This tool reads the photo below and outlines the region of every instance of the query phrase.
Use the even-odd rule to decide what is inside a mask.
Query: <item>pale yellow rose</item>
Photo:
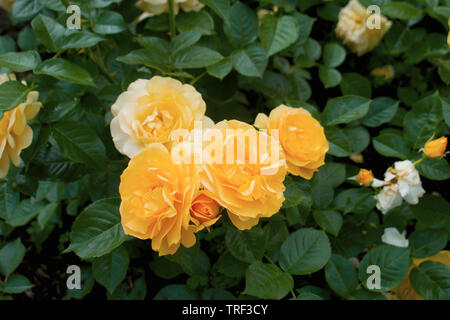
[[[168,0],[139,0],[136,5],[140,9],[145,13],[138,19],[140,20],[156,15],[158,15],[169,11],[169,5]],[[174,11],[176,15],[179,11],[180,6],[183,11],[187,12],[194,11],[199,12],[205,5],[197,0],[173,0],[174,7]]]
[[[121,221],[125,234],[142,239],[152,239],[152,248],[161,255],[174,254],[181,244],[186,247],[194,246],[196,240],[194,233],[196,227],[190,224],[190,210],[193,199],[199,189],[198,173],[195,165],[179,165],[174,163],[168,150],[162,143],[153,143],[132,158],[121,176],[119,190],[122,201],[120,207]]]
[[[224,120],[211,128],[212,132],[220,133],[221,137],[216,136],[205,143],[204,150],[210,150],[216,157],[215,161],[205,161],[201,164],[203,169],[200,175],[201,182],[204,188],[203,192],[209,197],[218,202],[222,207],[226,208],[231,221],[240,230],[250,229],[257,224],[260,218],[270,217],[279,211],[284,200],[283,193],[285,189],[283,184],[286,174],[285,158],[278,141],[246,123],[235,120],[228,121]]]
[[[9,12],[13,11],[12,10],[12,7],[15,1],[16,0],[0,0],[0,8],[2,8]]]
[[[3,113],[3,116],[0,120],[0,179],[7,175],[9,168],[9,160],[16,166],[19,166],[21,161],[20,156],[21,151],[26,148],[31,144],[33,136],[33,132],[27,121],[32,120],[37,114],[42,106],[42,105],[38,100],[39,95],[37,91],[33,91],[28,94],[25,102],[21,103],[14,108]],[[12,80],[16,80],[15,76],[13,75],[0,74],[0,84]]]
[[[201,96],[192,86],[171,78],[155,76],[148,80],[140,79],[130,84],[127,91],[121,94],[111,108],[114,117],[110,126],[112,137],[117,150],[131,158],[138,153],[147,145],[157,142],[163,143],[169,150],[172,143],[171,133],[178,129],[193,130],[196,121],[205,121],[206,105]]]
[[[196,231],[200,231],[206,227],[210,227],[219,220],[221,216],[219,214],[220,210],[220,206],[217,202],[206,195],[204,193],[200,192],[195,198],[192,203],[190,210],[191,218],[192,222],[198,227]]]
[[[443,263],[448,267],[450,267],[450,251],[444,250],[433,256],[425,258],[419,259],[413,259],[413,265],[410,267],[408,275],[404,280],[398,287],[393,290],[393,294],[391,298],[393,300],[423,300],[423,298],[416,293],[413,288],[410,281],[410,273],[413,268],[418,266],[422,263],[426,261],[430,261]]]
[[[323,128],[319,122],[312,117],[308,111],[302,108],[294,108],[282,105],[272,110],[269,116],[259,113],[254,124],[257,128],[263,129],[267,129],[270,135],[271,130],[278,129],[279,135],[279,140],[286,156],[287,165],[289,173],[310,180],[313,176],[315,171],[325,163],[325,156],[329,147]]]
[[[374,25],[371,23],[376,21],[378,17],[367,12],[366,8],[360,4],[357,0],[352,0],[339,12],[339,20],[336,29],[337,36],[342,39],[344,43],[348,45],[353,52],[360,56],[374,49],[379,43],[392,25],[392,22],[380,14],[379,17],[379,26]]]

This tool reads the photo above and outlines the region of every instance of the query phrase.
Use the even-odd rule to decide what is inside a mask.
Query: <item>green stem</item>
[[[298,299],[297,298],[292,288],[290,291],[294,299]]]
[[[192,80],[190,84],[193,85],[208,73],[206,71],[202,73],[198,76]]]
[[[414,162],[413,165],[416,166],[425,160],[427,157],[424,153],[421,158]]]
[[[176,35],[176,24],[174,8],[174,0],[168,0],[169,10],[169,21],[170,33],[170,37],[173,39]]]

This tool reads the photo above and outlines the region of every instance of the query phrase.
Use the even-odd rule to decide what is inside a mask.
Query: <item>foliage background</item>
[[[132,0],[69,1],[80,6],[83,20],[81,32],[65,29],[67,1],[17,0],[10,15],[0,12],[0,73],[14,71],[28,85],[16,89],[18,96],[37,89],[44,107],[33,122],[33,144],[22,153],[23,167],[11,168],[7,178],[0,181],[0,297],[20,299],[105,299],[283,298],[312,299],[386,299],[382,292],[392,290],[405,279],[413,258],[429,257],[448,247],[450,212],[448,188],[449,168],[447,159],[425,161],[418,166],[427,194],[416,207],[405,204],[383,216],[376,209],[372,191],[347,180],[362,167],[372,169],[377,178],[397,159],[419,160],[419,150],[432,135],[448,135],[450,122],[450,56],[447,41],[450,0],[395,1],[383,0],[361,1],[364,5],[377,4],[394,25],[376,49],[360,58],[351,52],[335,35],[337,15],[347,1],[293,0],[234,1],[221,0],[202,0],[207,6],[198,13],[181,12],[175,17],[176,37],[169,37],[170,15],[164,14],[136,23],[141,12]],[[214,120],[237,119],[252,123],[257,112],[266,112],[282,103],[308,109],[325,126],[330,148],[326,163],[311,181],[288,177],[286,181],[286,200],[280,213],[249,231],[237,231],[224,216],[210,231],[198,234],[197,246],[179,250],[174,256],[158,257],[151,249],[150,242],[124,237],[120,226],[118,190],[119,178],[128,161],[114,149],[109,129],[110,106],[132,81],[156,74],[167,75],[195,85],[207,102],[207,114]],[[412,286],[428,299],[450,299],[450,268],[431,262],[415,269]],[[382,245],[381,238],[384,228],[407,229],[411,247],[405,249]],[[366,289],[364,266],[377,263],[382,269],[382,289],[375,292]],[[71,263],[82,266],[83,290],[66,290],[66,269]],[[371,70],[391,64],[396,76],[388,80],[371,75]],[[12,108],[11,92],[0,86],[1,110]],[[261,9],[273,10],[275,4],[278,11],[258,21],[257,12]],[[356,164],[349,157],[357,152],[363,155],[364,164]],[[348,259],[354,257],[361,262],[359,270]],[[85,242],[94,240],[98,245],[88,249]]]

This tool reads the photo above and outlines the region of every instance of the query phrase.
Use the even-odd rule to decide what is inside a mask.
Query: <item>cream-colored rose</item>
[[[189,131],[193,129],[196,121],[201,121],[205,120],[206,105],[201,96],[192,86],[171,78],[155,76],[149,80],[140,79],[130,84],[127,91],[121,94],[111,108],[114,117],[110,126],[112,137],[117,150],[131,158],[138,153],[147,145],[158,142],[163,144],[170,149],[172,142],[171,134],[178,129],[185,129]]]
[[[32,142],[33,132],[30,126],[27,125],[27,122],[35,117],[43,105],[38,101],[39,92],[33,91],[28,94],[25,102],[21,103],[11,110],[4,112],[3,116],[0,120],[0,179],[7,175],[9,168],[9,160],[16,166],[19,166],[21,161],[20,156],[21,151],[29,146]],[[13,75],[0,74],[0,84],[12,80],[16,80],[15,76]]]
[[[387,18],[381,15],[372,15],[368,13],[365,7],[360,4],[357,0],[352,0],[339,12],[339,19],[336,30],[337,36],[342,39],[344,43],[348,45],[353,52],[360,56],[374,49],[379,43],[390,28],[392,24]]]
[[[169,11],[169,5],[168,0],[139,0],[136,5],[140,9],[145,13],[141,16],[139,20],[152,16],[161,14]],[[187,12],[194,11],[199,12],[205,5],[197,0],[174,0],[174,11],[176,15],[179,11],[180,6],[183,11]]]
[[[385,228],[382,237],[382,242],[383,242],[390,245],[398,247],[407,248],[409,245],[409,241],[406,237],[406,230],[404,230],[401,234],[396,228],[392,227],[388,227],[390,228]]]
[[[9,12],[13,11],[12,10],[12,7],[15,1],[16,0],[0,0],[0,8],[2,8]]]

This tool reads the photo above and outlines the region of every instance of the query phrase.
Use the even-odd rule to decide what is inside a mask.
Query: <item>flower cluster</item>
[[[423,149],[423,157],[414,163],[409,160],[395,162],[394,165],[385,172],[383,181],[375,178],[370,170],[365,169],[361,169],[357,176],[349,178],[352,180],[356,180],[360,185],[371,186],[375,188],[382,187],[382,190],[374,197],[377,201],[377,208],[385,215],[388,211],[401,205],[404,199],[408,203],[414,205],[418,203],[420,198],[426,193],[422,186],[420,175],[415,166],[427,158],[442,158],[446,155],[447,139],[445,136],[435,140],[431,140],[426,143]],[[399,235],[398,230],[396,235]],[[391,230],[389,234],[392,234]],[[388,238],[393,238],[389,236]]]
[[[33,136],[33,132],[27,121],[32,120],[37,114],[42,106],[42,105],[38,100],[39,93],[34,91],[28,93],[25,102],[19,104],[12,109],[3,113],[3,116],[0,120],[0,178],[3,178],[7,175],[11,161],[15,166],[19,166],[21,161],[20,156],[21,151],[26,148],[31,144]],[[16,81],[15,75],[0,74],[0,84],[9,81]]]
[[[259,114],[254,125],[261,130],[239,120],[225,120],[216,124],[205,116],[206,105],[199,93],[191,86],[174,79],[156,76],[148,80],[140,79],[131,84],[126,92],[122,93],[112,107],[113,119],[110,126],[112,137],[117,150],[132,159],[121,176],[119,191],[122,201],[120,206],[121,220],[125,233],[141,239],[152,239],[152,248],[161,255],[174,254],[180,246],[190,247],[196,242],[194,233],[209,227],[219,220],[221,209],[225,209],[232,223],[240,230],[250,229],[258,223],[260,218],[268,218],[279,211],[284,201],[284,179],[288,172],[309,180],[323,163],[329,147],[322,126],[305,110],[282,105],[272,111],[269,116]]]

